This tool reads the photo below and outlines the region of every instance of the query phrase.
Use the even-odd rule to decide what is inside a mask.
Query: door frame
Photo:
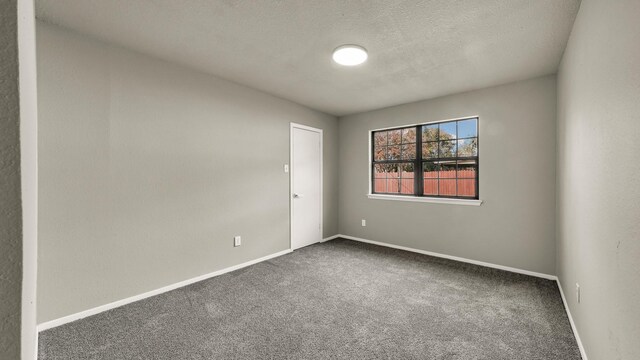
[[[293,133],[295,128],[319,133],[320,139],[320,190],[320,237],[319,241],[322,241],[323,237],[323,191],[324,187],[323,178],[323,150],[324,146],[323,141],[323,129],[316,128],[309,126],[291,122],[290,125],[290,145],[289,168],[289,203],[290,207],[289,212],[289,249],[293,250],[292,242],[293,232],[293,178],[295,170],[293,164]]]

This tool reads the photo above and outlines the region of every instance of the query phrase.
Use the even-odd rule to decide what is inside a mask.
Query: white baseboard
[[[90,316],[141,300],[189,285],[201,281],[217,276],[255,264],[293,252],[291,249],[288,249],[243,263],[229,267],[213,272],[172,284],[164,287],[127,298],[76,313],[53,320],[42,323],[37,325],[37,331],[40,332],[65,324]]]
[[[293,252],[290,248],[279,252],[200,276],[166,286],[158,289],[103,305],[77,313],[43,323],[37,325],[37,331],[40,332],[90,316],[157,295],[201,281],[252,265],[264,261]],[[583,360],[588,360],[587,356],[571,314],[561,285],[559,280],[556,276],[510,267],[443,254],[376,241],[346,235],[338,234],[322,239],[321,242],[325,242],[339,238],[343,238],[355,241],[377,245],[431,256],[453,260],[497,269],[556,281],[559,289],[564,306],[566,311]]]
[[[546,274],[510,267],[489,263],[448,255],[417,249],[381,242],[345,235],[339,234],[327,239],[328,240],[338,238],[342,238],[381,246],[403,250],[442,258],[498,269],[507,271],[556,281],[573,333],[575,337],[583,360],[588,360],[588,358],[574,322],[559,280],[557,276]]]
[[[321,243],[336,239],[337,238],[338,238],[342,235],[337,234],[323,239],[320,241]]]
[[[561,296],[570,324],[578,345],[582,359],[584,360],[588,360],[585,349],[584,348],[576,327],[573,319],[565,296],[559,279],[556,279],[557,283]]]
[[[337,235],[334,237],[339,237],[352,240],[377,245],[422,254],[456,261],[463,262],[486,267],[493,268],[516,273],[552,280],[557,280],[557,276],[526,270],[500,265],[485,262],[459,257],[412,248],[381,242],[361,238],[345,235]]]
[[[40,332],[90,316],[141,300],[198,282],[258,263],[264,261],[284,255],[292,252],[291,248],[283,251],[282,251],[243,263],[183,281],[141,294],[90,309],[74,314],[46,322],[37,325],[37,331]],[[498,269],[512,272],[556,281],[560,292],[561,296],[570,324],[578,345],[583,360],[588,360],[586,353],[574,322],[561,285],[559,280],[556,276],[489,263],[453,256],[417,249],[381,242],[340,234],[325,238],[320,241],[325,242],[339,238],[343,238],[355,241],[377,245],[442,258]]]

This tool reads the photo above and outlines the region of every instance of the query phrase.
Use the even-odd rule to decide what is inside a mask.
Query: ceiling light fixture
[[[332,57],[335,62],[341,65],[348,66],[352,66],[359,65],[363,63],[367,60],[368,56],[366,49],[360,46],[356,45],[343,45],[338,47],[333,51],[333,55]]]

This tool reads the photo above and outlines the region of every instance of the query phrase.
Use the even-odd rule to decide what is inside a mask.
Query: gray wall
[[[640,51],[640,0],[599,1],[595,0],[583,0],[559,71],[558,110],[558,235],[558,274],[574,320],[590,360],[640,359],[640,161]],[[581,285],[581,302],[577,304],[575,282]]]
[[[0,1],[0,359],[20,359],[22,259],[22,227],[19,129],[20,118],[19,109],[17,23],[17,14],[16,1]]]
[[[324,237],[337,234],[337,119],[290,102],[198,72],[86,38],[40,22],[37,27],[39,135],[39,221],[38,322],[44,322],[284,250],[289,248],[289,174],[283,173],[283,164],[289,163],[289,122],[296,122],[324,129]],[[233,235],[243,235],[243,246],[233,248]]]
[[[342,234],[548,274],[555,274],[555,153],[556,81],[554,75],[527,81],[398,106],[340,118],[339,125],[340,160],[339,164],[340,216],[339,230]],[[479,114],[480,171],[479,196],[484,202],[480,207],[444,204],[406,202],[368,199],[368,131],[373,129],[462,117]],[[367,227],[361,227],[361,219],[367,219]]]

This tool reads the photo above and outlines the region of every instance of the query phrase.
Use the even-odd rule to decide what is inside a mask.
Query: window
[[[391,129],[372,131],[372,160],[371,169],[372,193],[426,197],[478,199],[478,117],[458,120],[430,123]]]

